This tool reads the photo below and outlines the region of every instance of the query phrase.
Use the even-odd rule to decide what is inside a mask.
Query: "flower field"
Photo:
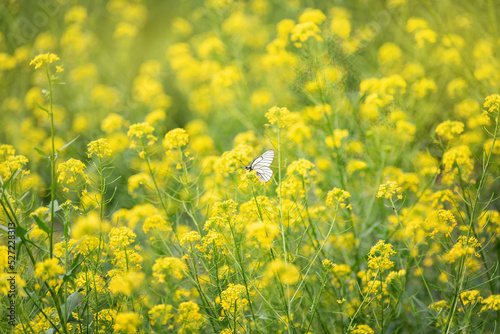
[[[0,6],[0,333],[353,333],[496,333],[500,324],[500,140],[500,6],[494,0],[460,1],[363,0],[349,1],[204,0],[200,1],[125,0],[91,1],[46,0],[37,2],[6,0]],[[272,178],[267,182],[265,161],[271,158]]]

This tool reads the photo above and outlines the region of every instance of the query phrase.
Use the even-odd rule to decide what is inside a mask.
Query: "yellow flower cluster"
[[[59,60],[59,58],[56,54],[50,53],[46,53],[44,54],[40,54],[36,56],[31,60],[30,65],[30,66],[34,65],[35,69],[37,69],[45,65],[50,64],[58,60]]]
[[[395,195],[398,199],[402,199],[402,189],[398,184],[397,182],[393,181],[388,181],[387,183],[383,184],[380,185],[377,193],[376,197],[379,198],[383,197],[387,199],[392,199]]]
[[[170,150],[178,148],[179,149],[183,146],[185,146],[189,141],[189,136],[185,130],[181,128],[177,128],[168,132],[165,136],[163,142],[163,146],[166,150]]]
[[[343,208],[347,207],[349,209],[353,209],[352,208],[351,204],[346,205],[346,200],[351,197],[350,193],[346,191],[342,190],[338,188],[334,188],[328,192],[327,197],[325,204],[329,206],[335,206],[339,205],[342,209]]]
[[[286,128],[291,125],[291,120],[292,122],[290,111],[285,107],[280,108],[280,107],[275,106],[270,109],[269,110],[265,115],[265,116],[268,120],[269,124],[273,125],[276,124],[280,128]]]
[[[177,279],[182,279],[184,276],[184,272],[187,268],[185,264],[183,263],[181,259],[174,257],[164,257],[155,260],[155,264],[153,266],[153,275],[158,283],[164,283],[167,276],[170,281],[170,277]]]
[[[112,154],[112,150],[110,145],[107,139],[106,138],[102,138],[91,142],[87,145],[88,149],[87,153],[89,158],[94,154],[99,158],[102,158],[106,156],[111,156]]]
[[[89,176],[85,173],[86,167],[84,163],[77,159],[72,158],[67,161],[60,164],[57,169],[58,174],[59,174],[57,179],[58,183],[68,186],[73,184],[75,187],[79,187],[86,183],[90,183]],[[69,190],[66,186],[62,189],[67,192]]]
[[[464,131],[464,125],[462,122],[456,121],[451,121],[447,120],[447,121],[440,123],[437,127],[435,131],[438,136],[443,140],[450,140],[459,135]]]

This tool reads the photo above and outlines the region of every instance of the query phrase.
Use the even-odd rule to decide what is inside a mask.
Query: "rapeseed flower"
[[[31,61],[29,66],[34,65],[35,69],[37,69],[41,67],[52,63],[58,60],[59,60],[59,58],[56,54],[50,53],[46,53],[44,54],[40,54],[36,56]]]

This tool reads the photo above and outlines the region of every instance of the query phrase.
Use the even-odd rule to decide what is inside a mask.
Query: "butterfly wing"
[[[257,169],[263,167],[268,167],[272,164],[274,157],[274,150],[268,150],[261,155],[252,162],[251,167],[253,169]]]
[[[270,180],[273,175],[273,171],[270,168],[266,167],[260,167],[262,168],[255,169],[257,177],[263,182],[266,183]]]
[[[267,182],[272,178],[273,172],[269,167],[272,163],[274,159],[274,150],[268,150],[261,155],[253,161],[250,167],[257,172],[257,177],[263,182]]]

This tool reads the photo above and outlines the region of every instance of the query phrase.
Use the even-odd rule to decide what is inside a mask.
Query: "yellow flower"
[[[181,147],[186,145],[189,141],[189,136],[185,130],[181,128],[177,128],[170,131],[165,135],[163,142],[163,147],[167,150],[171,150],[175,148],[181,148]]]
[[[493,310],[498,311],[500,308],[500,295],[490,295],[490,296],[486,298],[481,301],[482,304],[484,304],[486,305],[482,307],[480,311],[481,312],[488,310]]]
[[[153,216],[147,217],[143,225],[143,232],[147,234],[150,230],[157,231],[161,231],[165,232],[173,230],[172,229],[165,219],[160,215],[155,215]]]
[[[189,301],[180,303],[176,314],[175,321],[178,325],[182,326],[182,330],[178,331],[181,333],[188,333],[192,332],[197,333],[203,325],[202,316],[199,312],[200,309],[198,305],[194,302]]]
[[[153,134],[154,128],[146,122],[140,123],[131,125],[128,130],[127,135],[131,141],[130,148],[134,149],[138,146],[142,148],[145,146],[149,146],[154,144],[158,140]],[[146,138],[148,141],[146,144],[144,141]],[[141,145],[138,145],[137,141],[139,141]]]
[[[500,95],[498,94],[493,94],[486,97],[485,100],[483,107],[485,109],[483,112],[483,116],[488,119],[489,119],[490,114],[493,114],[494,118],[495,116],[496,118],[499,113],[500,109]]]
[[[308,160],[304,159],[300,159],[296,161],[293,161],[287,168],[287,175],[292,175],[296,172],[297,173],[305,179],[309,176],[313,176],[316,175],[316,171],[312,170],[315,166],[313,163]]]
[[[333,136],[330,136],[326,137],[325,141],[328,147],[335,147],[340,148],[341,146],[342,140],[345,138],[349,135],[349,131],[345,129],[335,129],[333,132]]]
[[[135,242],[136,235],[131,229],[125,226],[121,226],[123,227],[113,228],[109,235],[109,246],[116,249],[121,249]]]
[[[340,205],[341,209],[346,207],[346,200],[351,196],[349,192],[342,190],[338,188],[333,188],[332,190],[328,192],[327,197],[326,203],[325,204],[329,206],[333,206]],[[351,205],[347,205],[347,209],[352,209]]]
[[[377,198],[384,197],[387,199],[391,199],[395,194],[399,200],[400,199],[402,198],[401,191],[402,193],[402,188],[394,181],[388,181],[387,183],[383,184],[380,185],[376,196]]]
[[[148,312],[149,317],[153,326],[158,323],[158,324],[162,325],[166,325],[169,320],[173,318],[174,318],[174,314],[172,311],[172,305],[159,304],[151,308]]]
[[[460,168],[460,172],[463,179],[467,179],[471,173],[473,169],[473,165],[472,154],[468,146],[463,145],[450,148],[447,152],[445,152],[442,159],[444,176],[443,174],[443,182],[448,185],[451,184],[455,176],[459,174],[457,168]]]
[[[389,256],[396,254],[391,244],[386,244],[383,240],[379,240],[377,244],[372,247],[368,255],[368,267],[372,269],[377,269],[383,271],[391,268],[395,265],[393,261],[389,260]]]
[[[29,66],[34,65],[36,70],[37,69],[39,68],[43,65],[50,64],[58,60],[59,60],[59,58],[56,54],[50,53],[46,53],[44,54],[40,54],[36,56],[31,61]]]
[[[255,222],[256,223],[251,223],[245,226],[247,232],[245,236],[249,241],[252,237],[253,238],[257,239],[258,243],[255,244],[255,247],[267,249],[271,247],[272,243],[275,238],[279,233],[279,229],[277,225],[273,223]]]
[[[179,242],[183,247],[186,243],[190,243],[190,244],[201,239],[201,237],[199,233],[195,231],[190,231],[192,232],[187,232],[181,235]]]
[[[307,8],[301,15],[298,19],[300,23],[308,22],[312,22],[318,25],[322,23],[326,18],[326,17],[321,10],[311,8]]]
[[[375,332],[367,325],[356,325],[356,326],[352,331],[351,333],[354,334],[374,334]]]
[[[456,121],[450,121],[448,120],[441,123],[437,126],[435,131],[438,136],[442,139],[445,140],[449,140],[454,138],[462,133],[464,129],[464,125],[462,122]]]
[[[285,284],[293,284],[297,283],[300,277],[300,273],[297,267],[290,263],[286,263],[280,259],[275,259],[267,265],[267,267],[264,273],[264,278],[267,283],[273,277],[277,279],[280,283]]]
[[[242,311],[249,303],[247,299],[245,298],[246,294],[246,289],[244,285],[238,284],[229,284],[226,290],[221,293],[221,297],[218,299],[224,311],[223,312],[227,315],[234,314]]]
[[[323,41],[322,37],[319,35],[320,31],[319,27],[314,23],[309,21],[309,22],[300,23],[295,26],[292,31],[291,36],[291,40],[296,43],[293,44],[298,48],[302,47],[302,43],[306,41],[311,37],[315,38],[319,42]]]
[[[398,63],[402,60],[402,52],[401,50],[396,44],[388,42],[381,46],[378,52],[378,59],[380,64],[387,67],[392,66],[393,66]]]
[[[60,164],[57,169],[58,174],[57,182],[64,185],[69,185],[82,186],[78,181],[82,181],[85,183],[90,183],[89,176],[85,172],[86,167],[84,163],[77,159],[72,158],[67,161]],[[69,188],[64,188],[63,191],[69,191]]]
[[[460,236],[455,244],[447,253],[443,255],[443,260],[450,263],[454,263],[463,256],[468,255],[473,255],[477,257],[481,257],[475,248],[481,248],[481,245],[478,240],[474,237]]]
[[[348,175],[351,175],[357,171],[366,169],[367,167],[368,169],[368,165],[366,162],[359,160],[350,160],[347,165],[346,169],[346,173],[347,171]]]
[[[184,275],[183,273],[187,268],[185,264],[183,263],[181,259],[174,257],[165,257],[155,260],[153,267],[153,276],[157,281],[159,283],[164,283],[167,275],[177,279],[182,279]]]
[[[482,301],[482,299],[479,295],[479,291],[477,290],[472,290],[468,291],[465,291],[460,294],[460,299],[464,306],[470,303],[472,305],[476,303],[476,301]]]
[[[42,280],[47,280],[64,273],[64,269],[60,266],[58,265],[59,261],[57,258],[53,258],[49,259],[44,260],[46,261],[36,263],[35,268],[35,277],[40,278],[44,279]]]
[[[264,115],[268,120],[269,124],[273,125],[277,123],[279,127],[280,128],[284,128],[288,127],[291,123],[291,114],[289,110],[285,107],[280,108],[280,107],[275,106],[275,107],[270,108],[268,112]]]
[[[114,333],[132,334],[137,333],[137,329],[141,323],[140,317],[138,313],[132,312],[124,312],[116,314],[115,322],[113,326]]]
[[[97,157],[101,158],[105,156],[111,156],[112,152],[111,147],[107,139],[103,138],[90,142],[87,146],[88,148],[88,155],[89,159],[94,153]]]
[[[138,291],[142,287],[145,276],[145,274],[141,272],[130,271],[123,275],[119,275],[115,276],[110,280],[108,288],[111,293],[115,296],[121,293],[127,296],[131,296],[134,291]]]

